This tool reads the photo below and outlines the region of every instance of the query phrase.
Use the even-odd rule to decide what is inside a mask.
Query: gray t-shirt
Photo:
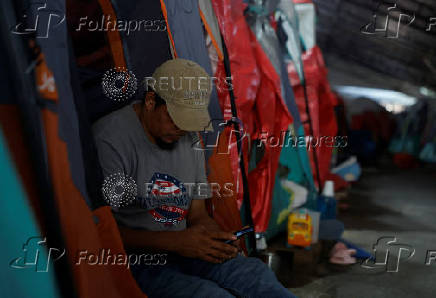
[[[182,230],[186,228],[186,217],[190,207],[192,199],[205,199],[209,197],[206,182],[204,151],[195,150],[193,145],[197,140],[197,134],[190,133],[180,138],[173,150],[163,150],[149,140],[131,104],[108,115],[101,119],[94,125],[93,130],[100,162],[105,177],[119,173],[130,176],[137,184],[137,199],[126,207],[112,208],[115,218],[120,225],[154,231]]]

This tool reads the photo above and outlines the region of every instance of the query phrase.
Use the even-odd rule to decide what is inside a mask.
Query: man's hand
[[[245,235],[241,236],[243,237],[237,239],[237,240],[232,242],[231,245],[235,246],[238,250],[238,251],[243,252],[242,247],[242,241],[244,241],[244,239]],[[238,230],[242,230],[245,229],[249,227],[247,224],[246,226],[245,226]],[[233,230],[233,234],[234,234],[238,231],[236,229],[234,232]]]
[[[182,231],[148,231],[140,229],[133,229],[120,226],[120,231],[123,242],[126,247],[133,249],[147,248],[157,250],[163,250],[179,254],[186,257],[201,259],[213,263],[221,263],[236,256],[238,252],[238,247],[239,241],[233,233],[222,231],[218,224],[207,214],[203,200],[193,200],[187,220],[188,224],[188,228]],[[226,239],[235,241],[229,245],[225,243]]]
[[[236,256],[239,250],[233,245],[224,243],[227,240],[236,240],[236,236],[231,233],[220,231],[211,231],[202,225],[196,225],[177,233],[176,240],[177,253],[183,256],[193,258],[198,258],[213,263],[221,263]]]

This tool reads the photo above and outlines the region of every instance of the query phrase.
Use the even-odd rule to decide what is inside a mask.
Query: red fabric
[[[278,23],[276,19],[274,18],[274,14],[271,14],[269,19],[271,27],[275,30],[273,31],[277,31]]]
[[[280,78],[245,21],[243,12],[246,5],[241,1],[220,0],[213,2],[215,13],[228,50],[233,79],[233,83],[238,114],[244,125],[245,133],[248,133],[251,139],[261,138],[261,133],[266,133],[270,136],[280,137],[281,131],[287,130],[288,126],[292,121],[288,111],[281,96]],[[271,200],[281,147],[265,146],[265,151],[262,159],[257,166],[248,176],[253,221],[257,232],[263,232],[267,230],[271,209]],[[228,120],[231,116],[229,95],[225,90],[218,90],[218,94],[224,113],[224,118]],[[239,163],[235,144],[231,150],[232,167],[237,177],[237,183],[242,181],[238,171]],[[217,76],[225,76],[223,64],[219,63],[217,72]],[[243,153],[246,162],[248,157],[245,142]],[[240,192],[238,198],[239,208],[242,203],[242,193]]]
[[[240,1],[221,0],[212,2],[213,6],[228,52],[232,74],[232,78],[233,88],[236,99],[236,104],[238,116],[243,123],[244,132],[248,135],[252,136],[255,130],[254,117],[254,106],[258,87],[260,80],[259,71],[257,67],[255,57],[250,45],[249,34],[250,30],[245,20],[243,13],[246,5]],[[234,132],[230,138],[231,145],[229,150],[230,154],[231,165],[236,184],[236,190],[238,194],[238,207],[240,208],[243,197],[242,186],[242,179],[239,167],[239,161]],[[220,84],[217,87],[218,96],[225,121],[232,117],[229,93],[226,85]],[[216,76],[219,82],[224,82],[226,75],[223,61],[220,61],[217,66]],[[248,150],[246,145],[244,145],[243,155],[246,159],[248,155]],[[248,170],[248,162],[246,162],[247,168]]]
[[[257,120],[256,122],[259,126],[259,132],[263,134],[267,133],[268,140],[265,147],[263,157],[257,165],[255,169],[250,172],[248,177],[250,188],[253,218],[257,232],[265,232],[268,227],[271,211],[274,183],[281,150],[281,146],[276,146],[272,140],[281,140],[282,132],[287,130],[290,123],[292,123],[292,119],[286,106],[281,92],[280,77],[268,58],[262,47],[257,41],[255,36],[250,32],[253,47],[255,51],[258,66],[261,72],[261,80],[256,100],[256,110]]]
[[[270,137],[280,138],[281,132],[286,130],[292,121],[291,117],[281,96],[280,78],[256,38],[247,25],[243,12],[246,5],[241,1],[222,0],[213,2],[214,8],[229,54],[238,113],[244,124],[245,132],[249,134],[251,140],[260,138],[262,132]],[[253,221],[257,232],[263,232],[267,230],[271,209],[271,203],[281,146],[271,146],[267,143],[263,156],[254,170],[249,173],[248,178]],[[230,103],[227,92],[218,92],[226,120],[230,117]],[[237,173],[238,159],[234,149],[231,154],[234,169]],[[218,65],[217,74],[223,74],[223,65]],[[244,144],[244,157],[247,162],[247,151]],[[242,195],[238,196],[239,207],[242,203]],[[237,181],[241,181],[239,173],[237,174]]]
[[[418,166],[418,163],[414,156],[407,153],[395,153],[393,157],[394,164],[399,168],[402,169],[410,169],[414,168]]]
[[[308,147],[308,151],[315,150],[318,161],[320,175],[321,187],[322,188],[329,172],[332,152],[332,147],[323,145],[321,137],[336,137],[338,129],[334,110],[334,106],[338,104],[338,100],[330,88],[327,78],[327,72],[321,51],[318,46],[314,47],[303,54],[303,60],[309,108],[313,130],[313,146]],[[288,64],[288,74],[293,88],[296,101],[305,130],[305,135],[310,136],[310,131],[308,122],[309,118],[306,109],[306,104],[304,96],[304,88],[300,80],[293,64]],[[318,183],[317,173],[313,155],[310,151],[309,156],[315,183]]]

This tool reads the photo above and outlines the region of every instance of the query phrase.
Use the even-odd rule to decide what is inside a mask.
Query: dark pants
[[[161,298],[168,297],[174,298],[179,297],[218,298],[228,297],[273,298],[290,298],[294,297],[289,290],[285,288],[279,283],[274,274],[267,266],[258,259],[239,256],[221,264],[214,264],[200,260],[181,257],[179,256],[170,256],[166,265],[147,266],[145,265],[136,265],[131,268],[133,274],[139,286],[150,298],[157,297]]]

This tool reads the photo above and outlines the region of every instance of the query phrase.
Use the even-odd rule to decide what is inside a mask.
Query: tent
[[[143,96],[142,79],[151,75],[157,65],[176,57],[191,59],[203,66],[209,74],[217,79],[209,108],[216,134],[201,133],[209,181],[222,184],[232,181],[235,195],[228,197],[214,195],[209,204],[211,215],[227,231],[239,229],[243,224],[254,224],[257,232],[264,233],[276,221],[278,212],[289,204],[289,196],[284,196],[277,169],[282,166],[290,169],[285,178],[305,186],[310,192],[308,207],[316,203],[316,192],[313,174],[319,179],[324,179],[331,152],[321,150],[312,156],[302,146],[275,147],[269,142],[285,137],[286,143],[294,136],[335,134],[330,110],[335,101],[326,82],[325,67],[318,47],[307,49],[303,60],[294,58],[294,64],[284,58],[299,55],[299,48],[287,49],[274,28],[281,28],[268,17],[277,11],[276,2],[251,1],[248,5],[241,0],[194,1],[164,0],[157,1],[113,0],[53,0],[43,5],[37,0],[5,1],[1,3],[2,26],[1,63],[17,79],[3,78],[3,89],[9,92],[0,106],[3,130],[8,125],[15,129],[3,132],[19,176],[9,183],[19,192],[21,182],[27,196],[19,194],[21,206],[19,218],[32,210],[36,218],[25,223],[31,232],[46,235],[49,247],[65,248],[65,255],[54,263],[55,276],[46,276],[46,287],[41,289],[49,297],[147,297],[140,290],[127,267],[118,265],[95,266],[86,262],[77,263],[77,253],[83,248],[96,255],[103,249],[109,249],[115,254],[125,254],[118,227],[100,192],[103,178],[91,132],[91,125],[99,118]],[[102,89],[101,78],[114,68],[128,71],[130,78],[136,75],[139,89],[123,101],[109,100]],[[127,27],[116,30],[105,30],[119,20],[156,20],[157,29],[141,32]],[[90,29],[91,22],[100,24],[102,29]],[[291,25],[296,24],[287,10],[286,15]],[[290,25],[295,41],[297,28]],[[312,91],[305,97],[303,85]],[[320,115],[317,109],[326,109],[326,115]],[[306,45],[312,43],[303,36]],[[307,120],[314,131],[308,130]],[[287,7],[282,0],[281,9]],[[291,64],[297,67],[294,74]],[[8,173],[14,173],[8,165]]]

